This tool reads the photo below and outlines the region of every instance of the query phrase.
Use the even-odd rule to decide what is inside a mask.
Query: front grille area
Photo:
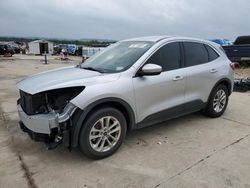
[[[43,93],[32,95],[25,92],[21,90],[20,91],[20,104],[24,112],[28,115],[33,115],[42,113],[46,113],[48,110],[47,111],[46,98],[44,93]]]

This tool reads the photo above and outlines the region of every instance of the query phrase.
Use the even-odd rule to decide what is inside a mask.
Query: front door
[[[185,70],[181,68],[182,61],[180,49],[180,44],[177,42],[173,42],[165,45],[159,49],[149,58],[145,64],[151,63],[152,64],[156,64],[162,66],[162,74],[154,76],[133,77],[133,83],[135,90],[136,105],[137,115],[137,123],[142,123],[142,126],[146,126],[148,124],[156,123],[164,120],[171,116],[183,112],[184,95],[185,91],[186,74]]]

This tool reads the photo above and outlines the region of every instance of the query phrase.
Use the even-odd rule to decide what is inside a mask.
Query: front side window
[[[174,42],[172,43],[166,44],[166,45],[162,47],[157,51],[148,59],[147,64],[156,64],[161,66],[162,67],[162,71],[168,71],[180,68],[181,59],[180,50],[180,45],[178,42]]]
[[[154,43],[155,42],[143,41],[126,41],[122,42],[119,42],[110,46],[94,55],[84,62],[80,67],[84,69],[94,70],[97,71],[105,73],[112,73],[124,71],[134,64]]]
[[[207,50],[204,45],[205,44],[193,42],[185,42],[183,43],[184,47],[185,61],[185,65],[186,67],[198,65],[203,64],[209,62],[209,59]]]

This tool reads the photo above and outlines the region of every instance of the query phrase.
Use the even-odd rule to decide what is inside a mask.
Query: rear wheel
[[[118,110],[110,107],[106,107],[93,112],[84,124],[82,128],[80,133],[79,144],[81,151],[88,157],[94,159],[99,159],[107,157],[113,154],[119,148],[123,141],[125,137],[126,133],[126,127],[127,127],[125,118],[123,114]]]
[[[228,103],[229,93],[229,92],[226,86],[221,84],[222,85],[219,85],[213,90],[211,94],[207,105],[205,109],[204,110],[205,115],[209,116],[210,117],[214,117],[212,118],[218,117],[222,115],[226,109]]]

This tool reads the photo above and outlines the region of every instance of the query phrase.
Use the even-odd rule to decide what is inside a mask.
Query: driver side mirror
[[[139,76],[150,76],[159,75],[162,71],[162,67],[158,65],[154,64],[146,64],[146,66],[145,64],[137,74]]]

